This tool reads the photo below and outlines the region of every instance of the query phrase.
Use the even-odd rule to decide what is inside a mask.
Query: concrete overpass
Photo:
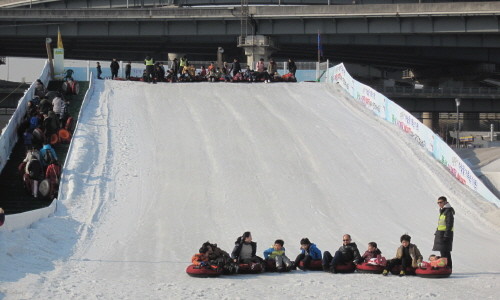
[[[274,39],[279,47],[275,57],[293,57],[297,59],[315,59],[317,54],[317,36],[320,31],[325,57],[337,61],[364,63],[399,68],[412,68],[484,63],[500,64],[500,2],[465,2],[347,5],[269,6],[252,6],[248,8],[249,21],[248,34],[263,34]],[[78,59],[110,59],[114,57],[125,60],[142,60],[147,53],[165,61],[169,52],[189,53],[191,59],[204,60],[214,59],[217,47],[224,46],[226,57],[242,56],[242,51],[237,46],[237,38],[242,32],[242,6],[193,8],[168,6],[145,8],[38,8],[56,4],[70,6],[77,4],[107,2],[124,4],[125,0],[108,1],[32,1],[44,3],[35,5],[30,9],[9,8],[0,10],[0,56],[23,56],[42,57],[46,55],[44,45],[45,37],[55,38],[59,26],[63,36],[66,57]],[[135,4],[140,1],[128,1]]]

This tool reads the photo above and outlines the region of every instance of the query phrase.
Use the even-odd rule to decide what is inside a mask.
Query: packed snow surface
[[[396,127],[374,116],[332,84],[305,83],[291,84],[226,84],[222,83],[156,84],[105,80],[96,82],[95,92],[82,113],[66,166],[62,192],[56,214],[26,229],[0,233],[0,299],[297,299],[301,298],[336,299],[497,299],[500,292],[499,226],[489,222],[485,216],[497,213],[497,209],[454,179],[445,168]],[[409,233],[426,258],[431,252],[438,215],[437,197],[446,195],[455,210],[454,272],[448,280],[361,274],[336,274],[296,271],[284,274],[237,275],[208,279],[191,278],[184,273],[191,257],[207,239],[230,252],[236,238],[246,231],[251,231],[260,255],[279,238],[284,239],[288,256],[293,259],[299,254],[299,240],[306,236],[323,251],[334,251],[341,246],[343,233],[350,233],[363,253],[369,241],[376,241],[386,258],[393,258],[402,233]]]

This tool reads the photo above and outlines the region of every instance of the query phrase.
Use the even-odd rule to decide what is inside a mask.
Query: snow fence
[[[57,207],[57,199],[54,199],[51,204],[47,207],[18,214],[6,215],[4,225],[0,227],[0,231],[11,231],[29,227],[34,223],[44,218],[48,217],[56,211]],[[34,84],[27,91],[22,99],[21,99],[14,115],[19,114],[21,116],[19,120],[21,122],[26,112],[27,102],[33,98],[34,93]],[[92,95],[94,91],[93,82],[91,78],[89,88],[85,94],[79,114],[74,132],[78,130],[80,116],[87,105],[89,99]],[[73,142],[71,141],[68,150],[68,154],[63,165],[62,170],[63,170],[58,193],[60,199],[62,188],[65,183],[64,171],[66,164],[69,159],[71,151],[73,147]],[[46,64],[40,78],[45,85],[47,85],[49,78],[49,73],[48,64]],[[20,123],[15,124],[13,131],[15,139],[11,146],[10,151],[6,152],[7,156],[11,153],[13,147],[17,141],[17,127]],[[10,120],[7,127],[13,123],[14,116]],[[20,105],[22,101],[25,105]],[[2,157],[3,159],[4,152],[2,152]],[[2,134],[2,139],[4,135]]]
[[[411,114],[389,99],[372,88],[353,79],[342,63],[329,69],[327,73],[327,83],[339,83],[354,99],[361,103],[376,115],[395,125],[411,137],[423,148],[448,169],[453,176],[460,182],[478,193],[488,201],[493,203],[500,208],[500,201],[484,184],[472,171],[464,161],[436,134]]]

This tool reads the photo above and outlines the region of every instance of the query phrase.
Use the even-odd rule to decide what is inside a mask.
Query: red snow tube
[[[75,128],[75,120],[71,117],[69,117],[66,122],[65,127],[65,129],[71,133],[73,133]]]
[[[193,265],[189,265],[186,269],[186,273],[190,276],[195,277],[205,278],[210,277],[215,277],[220,276],[221,272],[220,271],[217,267],[213,266],[208,267],[202,267],[198,266],[191,264]]]
[[[335,267],[336,272],[339,273],[351,273],[355,271],[356,270],[356,266],[351,262],[347,263],[349,264],[340,264]]]
[[[357,272],[360,273],[379,274],[380,274],[383,272],[384,268],[384,266],[378,265],[372,265],[365,262],[362,263],[357,265],[356,268]]]
[[[452,268],[444,267],[432,268],[428,267],[430,268],[422,269],[420,268],[416,269],[415,274],[420,277],[427,278],[446,278],[450,276],[452,272]]]
[[[61,142],[62,143],[66,143],[66,144],[70,142],[71,138],[71,133],[67,130],[63,128],[58,131],[58,135]]]
[[[23,177],[26,172],[25,170],[26,164],[26,162],[22,162],[18,167],[18,171],[20,176]]]
[[[392,270],[389,271],[394,275],[399,275],[402,268],[401,265],[397,265],[399,266],[395,266]],[[412,267],[407,267],[406,270],[406,275],[415,275],[415,271],[416,269]]]
[[[252,263],[248,264],[239,264],[239,269],[238,273],[245,274],[253,274],[260,273],[264,271],[262,264],[258,263]]]
[[[266,262],[266,271],[269,272],[275,272],[277,271],[276,264],[275,260],[269,259],[267,259]]]
[[[309,266],[304,269],[315,271],[321,271],[323,270],[322,265],[322,260],[312,260],[309,265]],[[304,264],[303,261],[300,261],[299,266],[300,268],[304,268]]]
[[[50,144],[53,145],[58,144],[59,142],[59,138],[58,134],[55,134],[55,133],[51,135],[50,140]]]
[[[29,175],[30,174],[24,173],[23,176],[23,185],[26,191],[30,194],[32,194],[33,190],[32,192],[33,187],[32,185],[33,183]]]

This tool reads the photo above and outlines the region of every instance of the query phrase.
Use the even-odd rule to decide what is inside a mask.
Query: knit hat
[[[407,234],[403,234],[400,239],[400,242],[406,241],[410,242],[411,241],[411,237]]]

